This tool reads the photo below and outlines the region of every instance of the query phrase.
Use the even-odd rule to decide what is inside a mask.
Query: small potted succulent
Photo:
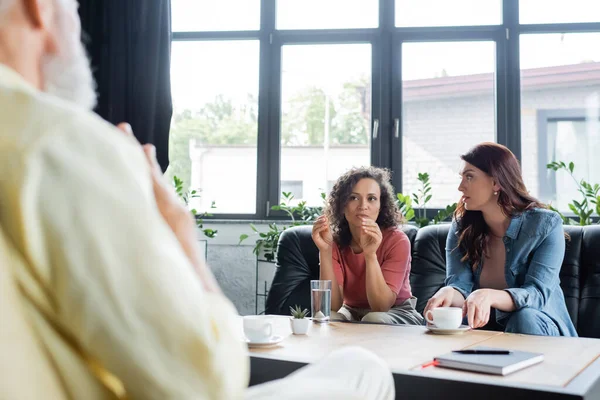
[[[292,318],[290,319],[292,332],[297,335],[307,334],[310,324],[310,319],[306,318],[309,312],[307,309],[303,309],[297,305],[294,307],[290,307],[291,314]]]

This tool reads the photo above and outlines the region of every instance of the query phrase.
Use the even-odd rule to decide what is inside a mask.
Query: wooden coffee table
[[[280,378],[307,364],[316,362],[334,350],[346,346],[358,346],[368,349],[386,361],[393,372],[396,385],[397,399],[426,399],[449,398],[448,393],[455,393],[461,399],[507,400],[539,398],[548,399],[600,399],[600,339],[529,336],[488,331],[471,331],[456,335],[434,335],[422,326],[397,326],[357,323],[333,322],[326,324],[313,323],[308,335],[292,336],[288,317],[272,316],[276,335],[285,336],[284,340],[273,348],[249,349],[251,360],[251,385]],[[421,368],[436,356],[457,349],[469,348],[478,345],[544,353],[544,362],[504,377],[433,367]]]

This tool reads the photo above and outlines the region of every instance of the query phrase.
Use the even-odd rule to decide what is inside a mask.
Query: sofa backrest
[[[585,227],[565,226],[565,232],[571,236],[567,244],[566,252],[561,271],[561,286],[565,295],[570,315],[580,336],[587,337],[600,338],[600,225],[594,225]]]
[[[566,243],[566,249],[560,274],[561,284],[569,314],[580,336],[600,338],[600,289],[600,225],[582,227],[576,226],[565,226],[565,231],[570,237]],[[289,306],[297,304],[310,309],[310,279],[318,279],[319,273],[318,251],[311,238],[312,226],[299,226],[287,230],[280,236],[275,277],[267,299],[266,312],[272,314],[288,314]],[[411,274],[410,279],[412,291],[417,298],[417,311],[422,312],[428,300],[444,284],[446,268],[445,246],[450,224],[439,224],[418,229],[408,225],[402,228],[411,240],[412,250]]]
[[[422,313],[425,306],[429,299],[443,286],[446,274],[445,261],[445,249],[446,239],[450,224],[443,224],[441,225],[434,225],[419,229],[415,238],[412,244],[412,257],[410,281],[413,295],[417,297],[417,311]]]

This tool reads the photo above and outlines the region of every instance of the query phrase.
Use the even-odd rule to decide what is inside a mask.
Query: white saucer
[[[247,343],[248,347],[255,348],[266,348],[274,346],[278,344],[283,340],[282,336],[275,335],[268,339],[264,341],[256,342],[252,342],[248,339],[246,337],[245,342]]]
[[[471,330],[471,328],[470,327],[466,325],[462,325],[458,328],[451,329],[445,328],[438,328],[433,325],[427,325],[426,328],[434,334],[445,335],[461,334],[467,331]]]

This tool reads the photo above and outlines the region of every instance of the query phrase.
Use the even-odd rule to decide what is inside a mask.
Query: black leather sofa
[[[560,276],[562,288],[571,318],[580,336],[585,337],[600,338],[600,225],[585,226],[565,226],[565,231],[571,236],[567,243]],[[277,265],[274,279],[267,298],[266,314],[289,315],[289,307],[297,304],[310,309],[310,280],[319,278],[318,250],[311,239],[311,226],[298,226],[286,230],[280,237],[277,255]],[[410,279],[413,293],[418,299],[417,310],[421,313],[429,298],[443,285],[445,277],[445,243],[450,224],[441,224],[418,229],[414,226],[406,225],[401,228],[410,238],[412,246],[412,263]]]

